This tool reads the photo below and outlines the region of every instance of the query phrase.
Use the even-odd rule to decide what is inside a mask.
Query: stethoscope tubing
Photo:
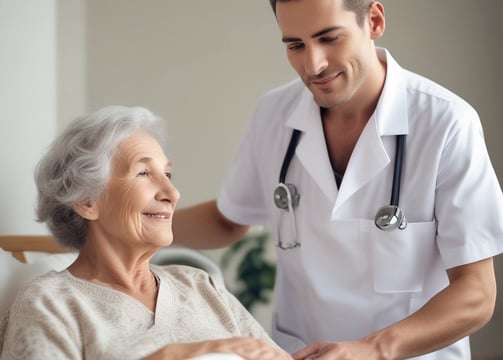
[[[286,176],[289,166],[294,154],[300,138],[301,132],[300,130],[296,129],[294,129],[291,136],[287,150],[281,168],[279,178],[279,182],[280,184],[284,184],[286,179]]]
[[[399,202],[402,170],[405,153],[405,143],[406,135],[401,134],[396,136],[396,145],[392,184],[390,204],[380,208],[376,214],[375,223],[378,228],[382,230],[405,229],[408,224],[402,210],[399,207]],[[277,206],[281,209],[289,212],[296,232],[296,227],[294,213],[294,207],[297,205],[299,197],[295,186],[292,183],[286,184],[286,175],[300,138],[301,133],[299,129],[294,129],[292,133],[284,159],[280,170],[279,183],[274,192],[274,200]],[[300,246],[295,236],[295,242],[284,245],[279,239],[278,246],[283,249],[289,249]],[[286,200],[283,196],[287,196]],[[295,202],[291,201],[295,198]]]
[[[399,202],[401,183],[402,168],[405,150],[405,143],[406,135],[397,135],[396,144],[396,154],[395,158],[393,179],[391,196],[390,205],[398,207],[399,206]]]

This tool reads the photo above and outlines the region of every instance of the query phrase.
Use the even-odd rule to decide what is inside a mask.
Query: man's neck
[[[344,104],[339,104],[331,108],[324,108],[320,110],[326,144],[332,168],[336,172],[340,174],[344,174],[356,144],[368,121],[374,112],[377,106],[384,85],[386,73],[386,64],[381,62],[376,59],[376,64],[375,68],[369,71],[369,75],[358,91],[351,100]]]

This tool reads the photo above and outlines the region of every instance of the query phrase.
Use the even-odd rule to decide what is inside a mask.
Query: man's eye
[[[172,178],[172,173],[170,172],[165,172],[166,177],[171,180]]]
[[[322,42],[329,43],[337,41],[339,38],[339,36],[334,36],[336,37],[324,37],[320,38],[321,43]]]
[[[299,50],[303,47],[303,44],[301,43],[293,43],[287,46],[288,50],[292,51]]]

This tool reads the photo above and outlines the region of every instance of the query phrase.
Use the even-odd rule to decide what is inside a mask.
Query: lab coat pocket
[[[373,270],[374,288],[376,292],[383,293],[418,292],[422,291],[425,274],[428,267],[433,265],[436,243],[435,239],[436,231],[436,223],[432,220],[431,222],[409,223],[406,229],[401,230],[399,229],[388,231],[379,230],[373,223],[367,230],[373,251]]]

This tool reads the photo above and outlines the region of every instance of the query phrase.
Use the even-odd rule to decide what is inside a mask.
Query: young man
[[[401,359],[427,354],[422,359],[470,359],[468,336],[481,327],[492,317],[496,294],[495,278],[492,257],[503,251],[503,197],[486,149],[478,115],[472,107],[453,93],[428,80],[401,68],[387,50],[375,46],[374,41],[382,36],[385,28],[384,8],[380,2],[364,0],[271,0],[289,60],[301,79],[269,92],[261,99],[227,176],[219,200],[180,210],[174,221],[175,242],[193,247],[222,247],[240,239],[251,224],[268,224],[274,240],[279,246],[273,338],[297,359]],[[392,191],[394,195],[392,213],[375,220],[377,210],[389,203]],[[298,129],[299,139],[290,146],[293,131]]]

